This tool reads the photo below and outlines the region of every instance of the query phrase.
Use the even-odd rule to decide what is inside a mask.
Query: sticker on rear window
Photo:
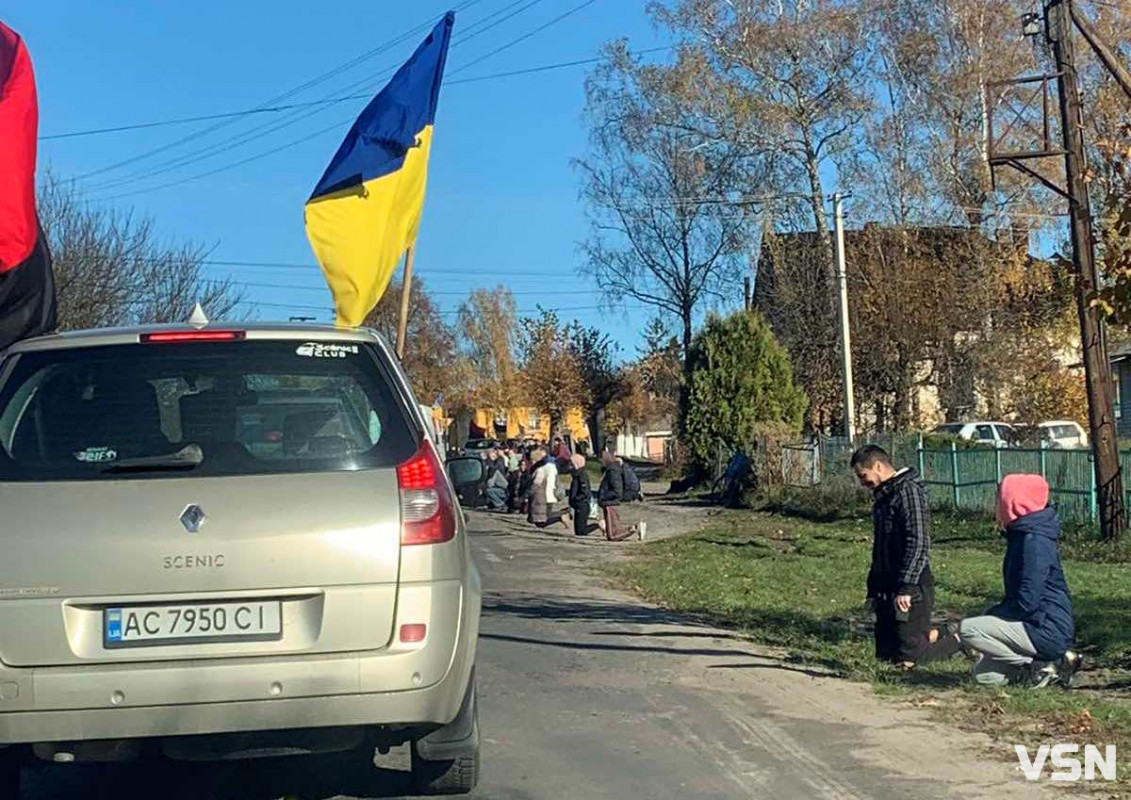
[[[346,358],[349,354],[358,355],[359,349],[357,345],[328,344],[314,343],[305,343],[296,348],[296,355],[304,357],[319,358]]]
[[[75,459],[81,462],[88,463],[105,463],[115,461],[118,456],[117,452],[113,449],[109,447],[92,447],[77,451],[74,454]]]

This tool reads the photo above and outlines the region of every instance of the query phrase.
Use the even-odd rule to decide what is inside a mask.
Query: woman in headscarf
[[[538,448],[531,455],[531,460],[535,466],[532,479],[530,506],[530,521],[539,528],[544,528],[550,525],[563,522],[562,512],[556,508],[557,502],[556,494],[558,469],[555,462],[548,458],[545,449]]]
[[[579,454],[573,454],[570,459],[572,470],[572,477],[569,489],[568,500],[573,519],[574,532],[576,536],[583,536],[588,535],[590,529],[589,518],[592,493],[590,481],[586,467],[586,459]]]

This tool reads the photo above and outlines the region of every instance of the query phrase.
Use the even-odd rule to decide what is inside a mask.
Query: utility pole
[[[1112,75],[1120,84],[1126,94],[1131,98],[1131,71],[1120,61],[1118,56],[1102,38],[1097,30],[1078,8],[1070,4],[1069,11],[1073,21],[1093,49]]]
[[[1098,284],[1086,173],[1081,103],[1072,34],[1072,0],[1050,0],[1047,9],[1048,32],[1059,77],[1058,82],[1072,246],[1076,271],[1076,299],[1080,324],[1099,510],[1102,536],[1112,541],[1122,535],[1126,524],[1123,486],[1113,408],[1113,387],[1110,368],[1097,310],[1090,305]]]
[[[842,366],[844,391],[845,433],[851,445],[856,440],[854,390],[849,310],[847,284],[843,210],[843,197],[837,192],[834,196],[834,214],[836,261],[836,275],[839,299],[840,343],[842,354]]]

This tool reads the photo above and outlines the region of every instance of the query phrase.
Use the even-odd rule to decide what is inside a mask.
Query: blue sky
[[[579,6],[582,0],[477,0],[457,17],[455,41],[477,21],[526,10],[452,49],[436,126],[428,201],[418,249],[418,270],[446,309],[453,309],[470,288],[506,283],[516,293],[520,310],[543,306],[584,309],[563,313],[611,332],[631,355],[649,313],[645,311],[601,312],[591,281],[577,276],[577,244],[587,232],[570,159],[584,154],[586,133],[581,117],[586,66],[458,85],[455,80],[592,57],[606,41],[625,36],[634,50],[668,43],[644,14],[644,0],[598,0],[539,34],[455,74],[464,65]],[[42,135],[252,108],[438,16],[461,0],[297,2],[293,0],[199,0],[193,3],[143,4],[118,0],[20,0],[5,4],[4,20],[26,38],[38,74]],[[314,263],[302,227],[302,205],[364,100],[350,100],[207,159],[149,178],[111,184],[260,126],[287,121],[283,113],[246,118],[179,147],[84,179],[91,198],[153,216],[163,236],[215,245],[212,260]],[[82,176],[163,146],[213,123],[196,124],[42,142],[39,163],[63,177]],[[329,320],[330,301],[318,270],[209,267],[211,275],[234,274],[255,301],[315,308],[259,307],[262,319],[309,313]],[[318,100],[399,65],[423,38],[422,33],[283,103]],[[273,155],[171,189],[127,194],[250,158],[332,126],[332,130]],[[375,91],[384,79],[363,83]]]

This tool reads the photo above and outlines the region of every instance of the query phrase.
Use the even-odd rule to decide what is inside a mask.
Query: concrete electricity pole
[[[836,262],[836,276],[839,299],[840,340],[844,389],[845,434],[851,444],[856,442],[854,389],[846,267],[843,210],[843,198],[838,192],[834,196],[834,215]]]
[[[1072,35],[1072,15],[1071,0],[1052,0],[1047,7],[1047,26],[1059,77],[1058,82],[1072,245],[1076,272],[1076,296],[1081,332],[1100,520],[1102,533],[1105,539],[1119,539],[1126,525],[1124,495],[1113,406],[1113,388],[1110,366],[1104,344],[1098,312],[1091,304],[1098,283],[1086,172],[1081,101]]]

